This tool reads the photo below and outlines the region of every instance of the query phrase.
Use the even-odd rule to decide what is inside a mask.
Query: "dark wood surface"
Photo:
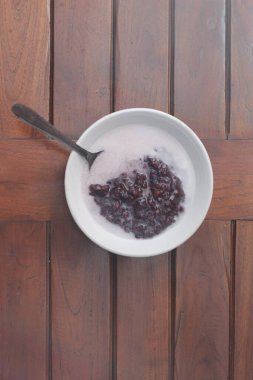
[[[94,121],[110,112],[111,96],[111,69],[112,15],[112,3],[107,0],[79,0],[73,1],[63,0],[51,1],[53,20],[53,25],[51,29],[53,50],[52,52],[53,64],[51,68],[52,76],[51,101],[52,115],[56,126],[73,138],[78,138],[83,131]]]
[[[170,65],[171,59],[170,13],[169,1],[165,0],[155,1],[151,0],[141,1],[129,0],[127,1],[115,0],[114,9],[114,39],[115,43],[114,50],[114,102],[115,110],[133,107],[149,107],[158,109],[164,111],[168,111],[170,98]]]
[[[252,380],[253,339],[251,317],[252,311],[253,185],[252,162],[253,157],[252,124],[253,119],[252,60],[252,6],[250,1],[150,0],[129,1],[115,0],[56,1],[1,1],[0,6],[0,302],[0,380]],[[154,258],[134,259],[119,257],[104,251],[89,241],[74,224],[66,205],[63,182],[68,153],[55,142],[17,121],[10,113],[10,105],[16,101],[23,102],[37,110],[73,139],[98,118],[115,110],[130,107],[152,107],[171,113],[185,121],[203,140],[211,159],[214,172],[214,195],[207,219],[192,238],[176,250]]]
[[[48,334],[48,310],[49,300],[48,293],[49,267],[47,247],[46,223],[26,222],[22,223],[10,222],[8,223],[1,223],[0,232],[1,249],[0,262],[1,273],[0,278],[0,308],[1,312],[0,319],[0,335],[1,339],[0,352],[0,369],[1,379],[19,380],[24,379],[46,379],[48,371],[48,347],[49,343]]]
[[[174,105],[175,115],[191,126],[194,131],[202,138],[225,138],[225,133],[225,31],[225,25],[224,21],[225,13],[225,1],[217,0],[210,1],[194,0],[175,0],[175,7],[174,72]]]
[[[232,0],[231,25],[231,107],[231,125],[230,123],[231,138],[246,139],[253,138],[253,106],[253,92],[252,94],[253,78],[252,68],[253,58],[251,52],[251,48],[253,37],[252,21],[253,13],[252,3],[251,0],[244,0],[243,2]]]
[[[215,380],[228,379],[229,373],[229,298],[231,283],[230,279],[231,263],[231,223],[220,221],[206,221],[191,239],[178,249],[176,261],[176,312],[175,335],[175,380],[198,379]]]
[[[10,108],[14,101],[19,101],[28,104],[44,116],[48,118],[49,106],[49,87],[50,65],[50,15],[47,1],[42,1],[36,2],[30,1],[24,2],[1,1],[0,6],[0,36],[1,41],[0,48],[0,134],[1,138],[26,138],[33,137],[37,134],[30,128],[15,119],[11,112]]]
[[[253,371],[252,353],[253,349],[252,313],[253,311],[253,275],[253,258],[252,254],[253,238],[253,223],[249,221],[240,221],[237,223],[236,246],[235,275],[235,357],[235,361],[234,365],[235,371],[235,380],[242,379],[251,379]]]
[[[111,345],[111,308],[110,297],[111,293],[110,272],[110,255],[89,241],[76,226],[72,220],[61,222],[53,222],[50,230],[51,252],[51,317],[52,339],[52,373],[54,379],[110,379],[111,367],[110,363],[111,357],[110,349]]]
[[[171,362],[171,301],[171,255],[162,255],[155,258],[136,259],[128,258],[117,258],[117,310],[116,314],[117,348],[116,354],[117,360],[117,378],[124,380],[133,379],[156,379],[166,380],[170,378]]]

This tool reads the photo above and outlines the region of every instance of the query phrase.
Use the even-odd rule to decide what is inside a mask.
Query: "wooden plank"
[[[0,220],[12,219],[25,220],[46,220],[66,218],[69,214],[66,204],[63,184],[67,153],[53,141],[37,140],[18,141],[0,141],[0,162],[5,162],[0,168]],[[209,219],[248,219],[253,218],[253,177],[251,163],[253,152],[253,141],[240,140],[220,141],[204,141],[210,156],[214,172],[214,191],[212,204],[208,215]]]
[[[191,379],[198,380],[223,380],[228,378],[229,348],[229,298],[230,276],[231,234],[230,222],[214,221],[206,221],[190,241],[178,248],[176,262],[176,327],[175,344],[176,348],[175,355],[175,380],[187,380]]]
[[[253,354],[253,331],[252,326],[253,298],[253,258],[252,254],[253,246],[253,221],[238,221],[236,225],[236,247],[235,270],[235,342],[234,365],[234,380],[247,380],[252,378],[253,368],[252,358]]]
[[[56,125],[63,131],[74,138],[78,137],[89,125],[105,114],[109,113],[110,107],[110,88],[111,10],[111,0],[77,0],[73,2],[66,0],[55,0],[54,22],[55,27],[54,50],[54,120]]]
[[[0,169],[0,216],[1,220],[11,219],[28,220],[49,220],[54,216],[60,218],[68,213],[64,193],[64,174],[67,155],[66,151],[61,148],[53,141],[37,140],[2,140],[0,143],[0,162],[2,163]]]
[[[117,274],[117,380],[142,379],[151,379],[168,380],[171,364],[170,353],[168,350],[168,343],[170,347],[170,319],[171,321],[170,276],[170,258],[166,254],[154,258],[142,259],[134,259],[118,257]]]
[[[170,279],[170,256],[164,255],[159,257],[138,260],[119,257],[117,261],[117,300],[116,329],[117,333],[116,352],[117,361],[116,375],[118,380],[141,379],[153,379],[166,380],[170,378],[171,366],[171,348],[170,344],[171,328]],[[144,2],[131,0],[127,1],[115,1],[115,81],[114,104],[116,110],[131,107],[147,107],[159,109],[167,112],[169,107],[169,87],[170,43],[169,2],[165,0],[156,1],[148,0]]]
[[[231,25],[231,98],[231,115],[230,138],[253,138],[253,93],[252,89],[253,85],[253,75],[252,71],[253,59],[252,53],[253,35],[252,19],[253,15],[252,0],[246,0],[242,1],[232,0],[231,14],[232,18]]]
[[[48,6],[49,2],[45,1],[28,1],[24,2],[0,1],[0,8],[1,19],[0,26],[0,104],[0,137],[14,138],[38,136],[31,128],[18,121],[12,114],[10,110],[11,105],[17,101],[27,104],[34,108],[48,118],[49,98],[49,65],[50,57],[49,48],[50,32],[49,28],[50,16]]]
[[[64,222],[58,220],[52,224],[52,340],[53,347],[52,356],[52,371],[54,379],[70,379],[77,380],[81,378],[93,380],[101,379],[110,380],[111,373],[110,268],[109,255],[86,238],[70,218],[66,218]],[[92,123],[102,116],[110,112],[111,95],[110,91],[111,77],[111,49],[112,3],[108,0],[78,0],[70,2],[66,0],[55,0],[54,8],[54,122],[58,127],[72,138],[76,138]]]
[[[52,240],[52,368],[53,378],[61,380],[70,379],[77,380],[81,378],[93,380],[102,379],[107,380],[111,379],[110,374],[111,361],[110,346],[110,269],[109,264],[110,256],[87,239],[71,220],[67,222],[61,222],[53,223],[51,232]]]
[[[47,380],[47,311],[46,307],[47,297],[47,282],[46,232],[45,223],[13,223],[1,224],[0,229],[1,252],[0,257],[0,342],[0,379],[21,380],[19,379],[33,380],[35,379],[42,380]]]
[[[148,107],[168,111],[169,97],[169,77],[170,49],[169,22],[169,1],[165,0],[154,1],[150,0],[146,1],[137,1],[133,0],[123,1],[116,0],[115,68],[115,108],[120,109],[134,107]]]
[[[243,141],[205,141],[205,145],[210,155],[214,173],[214,191],[212,205],[207,217],[211,218],[228,219],[253,218],[253,180],[252,165],[251,165],[253,154],[253,142],[245,140]]]
[[[225,1],[215,0],[210,1],[194,0],[177,0],[175,3],[175,59],[174,112],[177,117],[181,119],[187,124],[202,138],[225,138],[225,21]]]

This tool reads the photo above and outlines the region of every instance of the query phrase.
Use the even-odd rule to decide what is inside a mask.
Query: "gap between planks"
[[[49,119],[50,123],[54,124],[54,0],[47,0],[51,3],[49,4],[50,14],[50,63],[49,82]]]
[[[171,314],[171,327],[170,325],[171,333],[169,345],[169,356],[168,360],[170,364],[171,362],[171,367],[169,371],[169,375],[171,380],[174,380],[175,376],[175,326],[176,304],[176,253],[176,249],[174,249],[168,256],[168,264],[170,259],[171,261],[171,276],[169,276],[169,282],[168,286],[171,290],[169,295],[171,298],[171,302],[168,302],[171,308],[170,312]]]
[[[236,244],[236,221],[232,219],[231,224],[231,253],[230,276],[230,289],[229,312],[229,380],[234,380],[234,364],[235,342],[235,266]]]
[[[231,0],[225,0],[225,132],[226,140],[230,139],[229,138],[230,130],[231,108]]]
[[[111,296],[111,378],[112,380],[116,380],[117,378],[117,257],[116,255],[111,253],[110,262],[110,268],[111,290],[110,292]]]
[[[168,59],[168,71],[169,79],[168,77],[169,91],[169,103],[168,107],[170,115],[174,115],[174,84],[175,84],[174,80],[175,50],[175,0],[170,0],[169,13],[169,23],[170,21],[169,30],[170,54],[170,59]]]
[[[46,292],[47,302],[46,300],[47,310],[47,364],[47,368],[48,380],[52,380],[52,306],[51,283],[51,222],[47,220],[46,225],[46,257],[47,267],[46,274],[47,272],[46,279],[46,283],[47,285]]]

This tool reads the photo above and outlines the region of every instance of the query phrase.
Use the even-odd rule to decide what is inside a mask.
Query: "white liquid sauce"
[[[91,213],[93,214],[95,219],[109,231],[114,234],[129,239],[136,239],[132,233],[126,233],[122,228],[107,221],[104,217],[100,215],[100,208],[94,201],[93,197],[89,195],[89,184],[105,184],[110,179],[117,177],[123,172],[132,172],[135,168],[141,171],[139,158],[143,159],[146,155],[159,158],[170,167],[176,176],[181,179],[185,195],[184,207],[185,211],[190,207],[195,189],[195,176],[193,167],[188,155],[181,144],[164,130],[149,126],[133,124],[119,127],[103,135],[88,149],[93,152],[104,150],[95,160],[90,171],[85,164],[82,181],[84,200]],[[179,221],[182,216],[179,216],[175,222]],[[173,224],[167,228],[173,228]]]

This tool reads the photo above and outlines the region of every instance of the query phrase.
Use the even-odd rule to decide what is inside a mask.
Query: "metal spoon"
[[[104,151],[95,152],[97,153],[92,153],[86,150],[78,145],[67,136],[63,134],[36,112],[30,108],[20,103],[17,103],[12,106],[11,110],[16,116],[24,122],[46,133],[52,137],[68,146],[70,149],[75,151],[81,155],[87,160],[89,165],[89,169],[90,169],[94,161],[99,154]]]

